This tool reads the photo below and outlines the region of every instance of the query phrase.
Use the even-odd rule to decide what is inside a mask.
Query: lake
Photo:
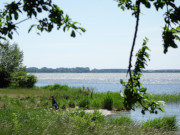
[[[126,73],[34,73],[35,77],[36,75],[38,79],[36,86],[40,86],[51,85],[56,83],[61,84],[65,84],[71,86],[77,87],[81,87],[83,86],[93,88],[95,92],[108,92],[106,91],[118,92],[123,89],[122,85],[120,83],[120,79],[126,80],[127,81]],[[157,94],[167,93],[168,94],[180,93],[180,73],[144,73],[142,77],[141,81],[144,87],[146,87],[150,93]],[[113,115],[112,117],[117,117],[120,115],[127,115],[129,116],[136,121],[146,121],[147,119],[151,119],[159,117],[176,115],[178,120],[178,124],[180,125],[180,104],[172,103],[174,104],[167,104],[167,106],[165,106],[166,113],[159,112],[157,115],[153,114],[146,113],[146,115],[142,115],[140,111],[142,110],[140,108],[136,108],[136,111],[132,111]]]
[[[61,84],[65,84],[71,86],[80,87],[84,86],[87,87],[94,88],[95,92],[108,92],[106,91],[118,92],[123,89],[123,88],[120,83],[120,79],[126,80],[127,81],[126,73],[34,73],[35,77],[36,75],[38,79],[36,86],[40,86],[51,85],[56,83]],[[167,93],[168,94],[176,93],[180,93],[180,73],[144,73],[142,77],[141,81],[144,87],[146,87],[150,93],[157,94]]]

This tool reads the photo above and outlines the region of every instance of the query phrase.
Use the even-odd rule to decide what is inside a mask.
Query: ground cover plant
[[[163,134],[167,135],[176,133],[177,127],[176,118],[172,117],[155,120],[150,120],[145,123],[141,125],[133,121],[131,118],[122,116],[116,119],[107,118],[100,113],[97,109],[104,108],[104,101],[108,102],[114,111],[120,110],[124,110],[123,101],[119,93],[114,93],[110,92],[106,93],[94,93],[91,89],[83,87],[79,88],[64,86],[56,84],[52,86],[38,87],[27,89],[20,88],[16,89],[0,89],[0,134],[41,134],[103,134],[117,134],[130,135],[128,134],[136,135],[147,134],[151,135],[158,134]],[[50,98],[53,94],[56,99],[59,106],[59,110],[52,109],[51,99]],[[79,104],[82,98],[88,99],[88,107],[84,106],[80,107]],[[84,109],[95,109],[94,113],[86,113]],[[165,120],[167,125],[160,124],[154,127],[152,123],[164,123]],[[167,130],[164,130],[165,125]],[[53,86],[56,89],[52,89]]]
[[[142,135],[146,134],[153,135],[159,134],[168,135],[172,135],[176,133],[170,130],[156,129],[156,127],[151,128],[143,128],[139,125],[134,124],[130,118],[126,117],[121,117],[116,120],[110,120],[106,119],[102,114],[97,111],[93,113],[87,113],[83,110],[79,109],[67,111],[65,112],[61,110],[56,111],[56,110],[47,109],[41,108],[35,109],[29,108],[31,109],[21,109],[22,105],[20,108],[8,108],[0,109],[0,134],[4,135],[17,134],[21,135],[32,134],[55,134],[55,135],[77,134],[81,135],[82,134],[92,135],[93,134],[97,135],[106,134],[115,135],[113,134],[127,135],[131,134],[132,135]]]

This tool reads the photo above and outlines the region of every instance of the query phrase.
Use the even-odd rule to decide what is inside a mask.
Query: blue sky
[[[14,39],[10,42],[14,43],[14,42],[18,44],[20,48],[24,53],[24,64],[28,67],[49,67],[53,68],[62,67],[81,67],[100,68],[127,68],[128,64],[129,54],[132,42],[136,19],[132,16],[130,11],[126,11],[124,12],[118,8],[117,3],[112,0],[93,0],[89,1],[85,0],[52,0],[62,9],[71,17],[73,21],[79,22],[87,31],[79,35],[78,33],[76,38],[70,37],[70,32],[64,33],[61,29],[60,31],[54,30],[50,33],[43,32],[40,36],[36,34],[36,29],[32,30],[28,35],[28,31],[29,26],[36,20],[31,20],[19,25],[18,34],[14,34]],[[180,64],[179,60],[180,54],[180,49],[169,49],[169,52],[165,55],[163,53],[162,40],[161,36],[162,32],[162,27],[164,26],[163,13],[162,11],[158,12],[155,11],[154,7],[149,10],[142,7],[143,14],[141,14],[140,19],[140,25],[136,45],[135,52],[140,48],[144,37],[147,37],[149,40],[148,45],[151,50],[150,55],[151,60],[148,64],[147,69],[180,69]],[[180,1],[176,0],[176,4],[180,5]],[[7,2],[7,1],[4,0],[0,3]]]

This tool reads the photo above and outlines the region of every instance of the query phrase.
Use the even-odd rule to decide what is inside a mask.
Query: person
[[[52,103],[52,107],[56,109],[57,110],[58,109],[58,105],[54,97],[55,96],[51,96]]]

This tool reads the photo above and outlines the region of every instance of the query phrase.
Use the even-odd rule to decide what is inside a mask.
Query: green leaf
[[[41,8],[37,8],[37,10],[40,14],[42,11],[42,9]]]
[[[124,12],[125,8],[124,5],[123,7],[122,5],[121,8]]]
[[[18,13],[16,12],[15,11],[14,16],[15,20],[19,19],[18,18]]]
[[[142,88],[138,91],[142,92],[146,92],[147,89],[146,88]]]
[[[74,30],[72,30],[71,35],[71,37],[75,37],[76,35]]]
[[[12,38],[12,34],[8,34],[8,36],[11,40]]]
[[[80,30],[84,32],[86,31],[84,28],[80,27],[79,28]]]
[[[179,26],[175,29],[180,30],[180,26]]]
[[[180,37],[176,35],[175,34],[175,38],[180,41]]]
[[[38,26],[35,24],[33,26],[32,24],[28,31],[28,33],[31,31],[34,26]]]
[[[160,107],[158,109],[163,112],[165,112],[164,108]]]

